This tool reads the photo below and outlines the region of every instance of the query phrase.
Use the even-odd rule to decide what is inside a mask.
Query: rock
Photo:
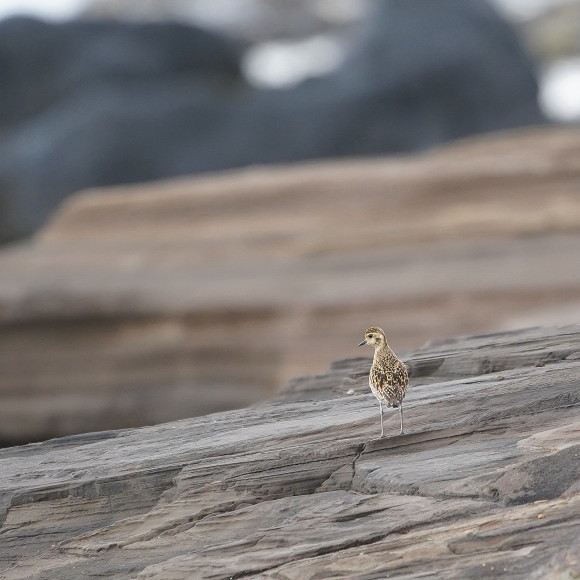
[[[4,71],[0,92],[3,104],[0,117],[0,242],[28,235],[42,224],[53,208],[67,196],[83,187],[140,181],[174,174],[164,159],[168,151],[159,144],[181,143],[184,133],[194,138],[208,110],[222,110],[221,96],[241,86],[240,49],[234,41],[198,27],[170,22],[133,23],[95,20],[49,23],[31,18],[18,17],[0,21],[0,61]]]
[[[63,61],[63,71],[50,77],[53,91],[35,98],[51,105],[0,138],[0,206],[7,208],[0,224],[0,240],[26,235],[36,229],[63,198],[83,188],[134,182],[254,165],[419,150],[468,135],[540,123],[544,120],[538,105],[535,72],[508,25],[483,0],[440,0],[436,7],[426,0],[376,1],[368,19],[356,32],[343,65],[334,72],[286,90],[258,90],[238,81],[238,63],[232,43],[201,30],[162,24],[138,27],[106,23],[77,23],[50,25],[25,20],[4,24],[7,29],[17,28],[5,50],[8,60],[24,41],[32,57],[12,59],[23,69],[6,88],[17,111],[21,106],[20,94],[38,85],[35,57],[48,51],[48,75]],[[28,47],[30,32],[39,28],[42,42]],[[32,76],[31,88],[17,79]],[[32,70],[26,67],[29,60],[35,61]],[[33,102],[32,113],[41,107]]]
[[[371,10],[342,69],[336,73],[343,85],[351,87],[367,87],[367,109],[378,109],[382,100],[385,114],[374,123],[372,138],[390,145],[386,150],[412,150],[474,134],[540,123],[544,120],[537,102],[537,82],[533,65],[510,25],[499,17],[487,0],[442,0],[436,3],[425,0],[376,0],[370,3]],[[356,153],[375,153],[363,139]],[[360,109],[360,127],[369,111]]]
[[[138,23],[92,20],[45,22],[31,17],[12,17],[0,22],[0,55],[6,72],[0,89],[4,105],[0,113],[0,125],[4,131],[48,111],[60,101],[70,101],[72,96],[105,86],[122,88],[132,81],[149,83],[148,88],[153,88],[155,83],[186,78],[203,79],[208,83],[221,81],[225,85],[241,81],[239,49],[232,40],[199,27],[172,22],[144,22]]]
[[[505,473],[487,490],[490,495],[497,496],[506,503],[517,504],[556,498],[564,494],[567,490],[580,481],[580,443],[545,457],[536,458],[512,468]]]
[[[412,379],[406,400],[407,434],[376,440],[379,425],[376,402],[370,393],[341,394],[342,383],[353,379],[357,389],[365,384],[361,359],[343,360],[316,381],[327,381],[324,399],[310,377],[304,380],[302,401],[289,400],[281,392],[277,400],[247,408],[145,428],[80,435],[0,451],[1,530],[0,537],[0,573],[3,578],[74,579],[82,577],[147,578],[367,578],[429,575],[448,578],[499,576],[519,578],[573,577],[579,573],[580,497],[578,486],[578,419],[580,362],[560,356],[540,368],[528,363],[536,357],[547,359],[556,350],[580,351],[580,324],[454,339],[409,354],[409,363],[430,357],[445,359],[434,374]],[[505,362],[504,381],[474,362],[491,354]],[[528,445],[532,441],[557,440],[560,450]],[[387,416],[387,434],[398,431],[395,412]]]
[[[422,156],[254,169],[197,179],[85,192],[71,200],[32,242],[0,252],[0,442],[22,443],[80,432],[144,425],[244,406],[267,397],[292,377],[321,372],[334,357],[363,355],[356,345],[364,328],[377,323],[385,327],[396,352],[401,353],[436,337],[569,322],[580,318],[580,273],[576,266],[580,244],[580,133],[576,130],[548,129],[512,133],[465,142]],[[509,370],[506,362],[492,353],[473,362],[479,373]],[[438,358],[414,364],[415,377],[447,369]],[[526,362],[550,366],[552,359],[539,356]],[[558,358],[568,351],[562,344],[549,355]]]

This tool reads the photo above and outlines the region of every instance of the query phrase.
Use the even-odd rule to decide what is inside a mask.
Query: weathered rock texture
[[[408,434],[376,440],[379,425],[376,401],[368,392],[366,373],[370,359],[342,359],[326,374],[296,380],[280,393],[277,400],[251,408],[139,429],[89,434],[0,451],[1,528],[0,533],[0,576],[5,579],[152,578],[167,579],[260,577],[276,579],[345,578],[573,578],[580,574],[580,421],[580,324],[439,341],[409,355],[412,379],[406,402]],[[386,431],[397,432],[397,413],[387,418]]]
[[[561,129],[513,133],[461,143],[424,156],[249,170],[199,179],[87,192],[71,201],[32,243],[0,253],[0,442],[25,442],[78,432],[144,425],[240,406],[265,398],[291,377],[321,371],[335,357],[359,354],[355,346],[364,328],[374,323],[385,327],[396,351],[413,348],[434,337],[580,320],[580,131]]]

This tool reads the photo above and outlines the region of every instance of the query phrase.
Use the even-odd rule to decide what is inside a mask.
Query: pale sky
[[[24,14],[35,15],[49,19],[66,19],[72,17],[87,4],[90,0],[0,0],[0,18],[16,14]]]

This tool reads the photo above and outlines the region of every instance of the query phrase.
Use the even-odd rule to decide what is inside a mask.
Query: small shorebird
[[[408,372],[406,366],[396,355],[388,345],[384,331],[377,327],[371,327],[366,330],[364,339],[358,346],[367,344],[373,346],[375,350],[373,362],[369,374],[369,384],[372,392],[379,402],[381,423],[381,438],[384,437],[383,416],[383,405],[393,408],[399,408],[400,416],[400,435],[404,433],[403,426],[403,401],[408,385]]]

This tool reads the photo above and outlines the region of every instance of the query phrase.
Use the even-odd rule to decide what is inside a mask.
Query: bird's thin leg
[[[400,435],[404,434],[403,425],[403,405],[402,402],[399,406],[400,414]]]
[[[383,438],[384,436],[383,417],[383,409],[382,404],[379,400],[380,412],[381,429],[381,433],[380,438]]]

